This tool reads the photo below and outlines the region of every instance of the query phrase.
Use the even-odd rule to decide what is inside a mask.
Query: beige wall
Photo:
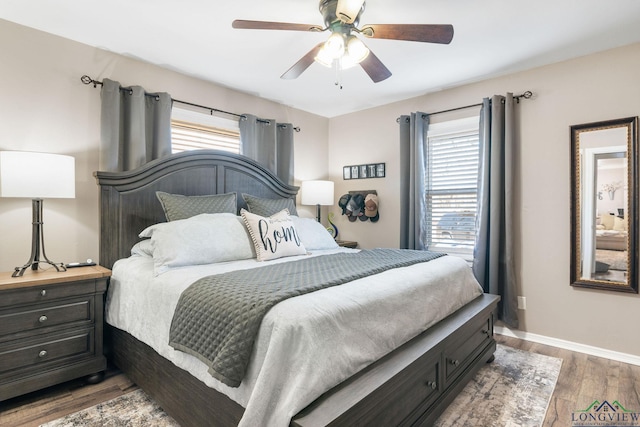
[[[395,120],[399,115],[417,111],[438,111],[481,102],[483,97],[510,92],[518,94],[530,89],[536,95],[532,100],[524,100],[518,105],[521,143],[517,156],[518,184],[517,206],[518,210],[517,226],[520,237],[517,249],[518,270],[521,288],[519,295],[527,297],[527,311],[519,311],[523,318],[521,329],[536,334],[640,356],[640,342],[636,339],[640,322],[640,299],[637,295],[572,288],[569,284],[570,238],[569,204],[570,200],[569,127],[576,124],[640,115],[640,43],[606,52],[440,92],[377,108],[331,119],[329,139],[330,177],[335,180],[338,194],[365,187],[378,190],[381,217],[378,223],[350,223],[342,216],[338,224],[343,238],[358,240],[364,248],[399,245],[398,178],[398,127]],[[341,175],[343,165],[383,161],[387,162],[387,177],[383,179],[343,181]],[[450,119],[453,114],[433,116],[433,121]]]
[[[77,197],[73,200],[47,200],[44,207],[47,253],[52,259],[66,262],[98,257],[98,192],[92,174],[98,165],[99,113],[99,91],[80,83],[79,77],[85,73],[96,79],[112,78],[126,85],[139,84],[151,91],[166,91],[180,99],[241,113],[246,112],[293,123],[303,130],[296,135],[296,180],[329,178],[336,182],[336,199],[349,190],[377,189],[380,199],[380,221],[348,223],[336,206],[330,208],[336,215],[341,238],[358,240],[363,248],[399,245],[399,181],[397,116],[414,111],[437,111],[480,102],[483,97],[512,91],[517,94],[530,89],[536,97],[519,105],[521,146],[518,154],[518,227],[521,237],[517,252],[521,286],[520,294],[527,298],[527,310],[522,313],[522,329],[529,332],[640,356],[636,327],[640,323],[639,296],[569,287],[569,125],[639,115],[640,111],[640,44],[428,95],[329,120],[137,61],[0,20],[0,51],[4,54],[0,73],[0,150],[31,150],[74,155],[77,161]],[[26,199],[0,199],[0,269],[8,270],[25,262],[30,250],[31,223],[30,201]],[[386,162],[386,179],[342,181],[343,165]],[[467,112],[434,116],[434,122],[464,116]],[[300,207],[308,215],[315,213],[313,207]]]
[[[296,185],[302,180],[327,178],[327,159],[328,119],[238,92],[135,60],[0,20],[0,51],[3,55],[0,70],[0,150],[39,151],[71,155],[76,158],[76,199],[44,200],[44,228],[47,256],[55,262],[71,262],[90,258],[98,260],[98,189],[92,174],[98,167],[100,91],[81,83],[80,78],[84,73],[99,81],[106,77],[119,81],[124,85],[140,85],[149,91],[167,91],[175,98],[236,113],[250,113],[284,122],[290,122],[302,129],[295,136]],[[10,270],[28,260],[31,243],[31,201],[27,199],[0,198],[0,271]],[[315,215],[314,207],[300,207],[301,214]]]

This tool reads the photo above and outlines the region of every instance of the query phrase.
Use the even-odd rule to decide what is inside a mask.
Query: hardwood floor
[[[566,427],[572,424],[572,413],[579,410],[584,410],[596,400],[602,402],[606,400],[611,403],[617,400],[627,409],[636,412],[640,412],[640,366],[637,366],[589,355],[500,335],[496,335],[496,342],[516,348],[563,359],[561,371],[542,427]]]
[[[64,416],[130,392],[139,388],[134,384],[114,366],[109,365],[104,380],[97,384],[88,384],[82,379],[78,379],[22,396],[0,402],[0,427],[36,427],[43,423],[57,419]]]
[[[562,358],[563,364],[546,416],[543,427],[563,427],[570,426],[572,413],[578,410],[585,409],[595,400],[612,402],[617,400],[629,410],[640,413],[640,367],[545,345],[500,335],[496,335],[497,343],[541,354]],[[76,380],[0,403],[0,427],[27,427],[36,426],[127,393],[138,388],[126,376],[110,365],[104,381],[96,385],[84,384],[82,380]]]

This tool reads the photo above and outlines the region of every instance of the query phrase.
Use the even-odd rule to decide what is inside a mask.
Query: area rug
[[[435,427],[487,427],[491,426],[518,427],[540,426],[544,419],[548,405],[558,377],[562,360],[555,358],[519,350],[498,344],[495,361],[483,367],[437,421]],[[41,427],[178,427],[177,422],[170,417],[150,398],[141,389],[51,422],[41,425]]]
[[[609,268],[613,270],[618,270],[627,271],[627,251],[616,251],[612,250],[596,249],[596,260],[609,264]]]
[[[562,359],[547,356],[515,349],[507,346],[498,345],[494,361],[481,369],[435,423],[435,427],[487,427],[492,426],[515,427],[537,427],[542,425],[561,367]]]
[[[53,421],[41,425],[41,427],[179,427],[178,423],[161,409],[158,404],[141,390],[137,390]]]

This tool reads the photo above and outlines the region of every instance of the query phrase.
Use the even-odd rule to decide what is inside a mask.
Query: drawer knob
[[[490,336],[490,331],[488,330],[482,330],[482,333],[488,336]]]
[[[434,390],[437,388],[437,383],[434,381],[429,381],[426,383],[427,387],[428,387]]]
[[[450,363],[454,366],[458,366],[460,363],[460,361],[456,359],[450,359]]]
[[[48,319],[49,318],[45,315],[41,315],[43,316],[40,316],[38,320],[39,320],[40,323],[43,323],[47,321]]]
[[[46,357],[48,353],[47,352],[46,350],[42,350],[40,351],[38,356],[41,358],[42,358]]]
[[[42,291],[41,289],[40,295],[44,297],[45,295],[46,297],[47,291],[43,289]]]

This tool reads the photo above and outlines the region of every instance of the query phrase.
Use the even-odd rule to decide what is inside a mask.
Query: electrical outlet
[[[525,310],[526,310],[526,298],[522,296],[518,296],[517,299],[518,309]]]

